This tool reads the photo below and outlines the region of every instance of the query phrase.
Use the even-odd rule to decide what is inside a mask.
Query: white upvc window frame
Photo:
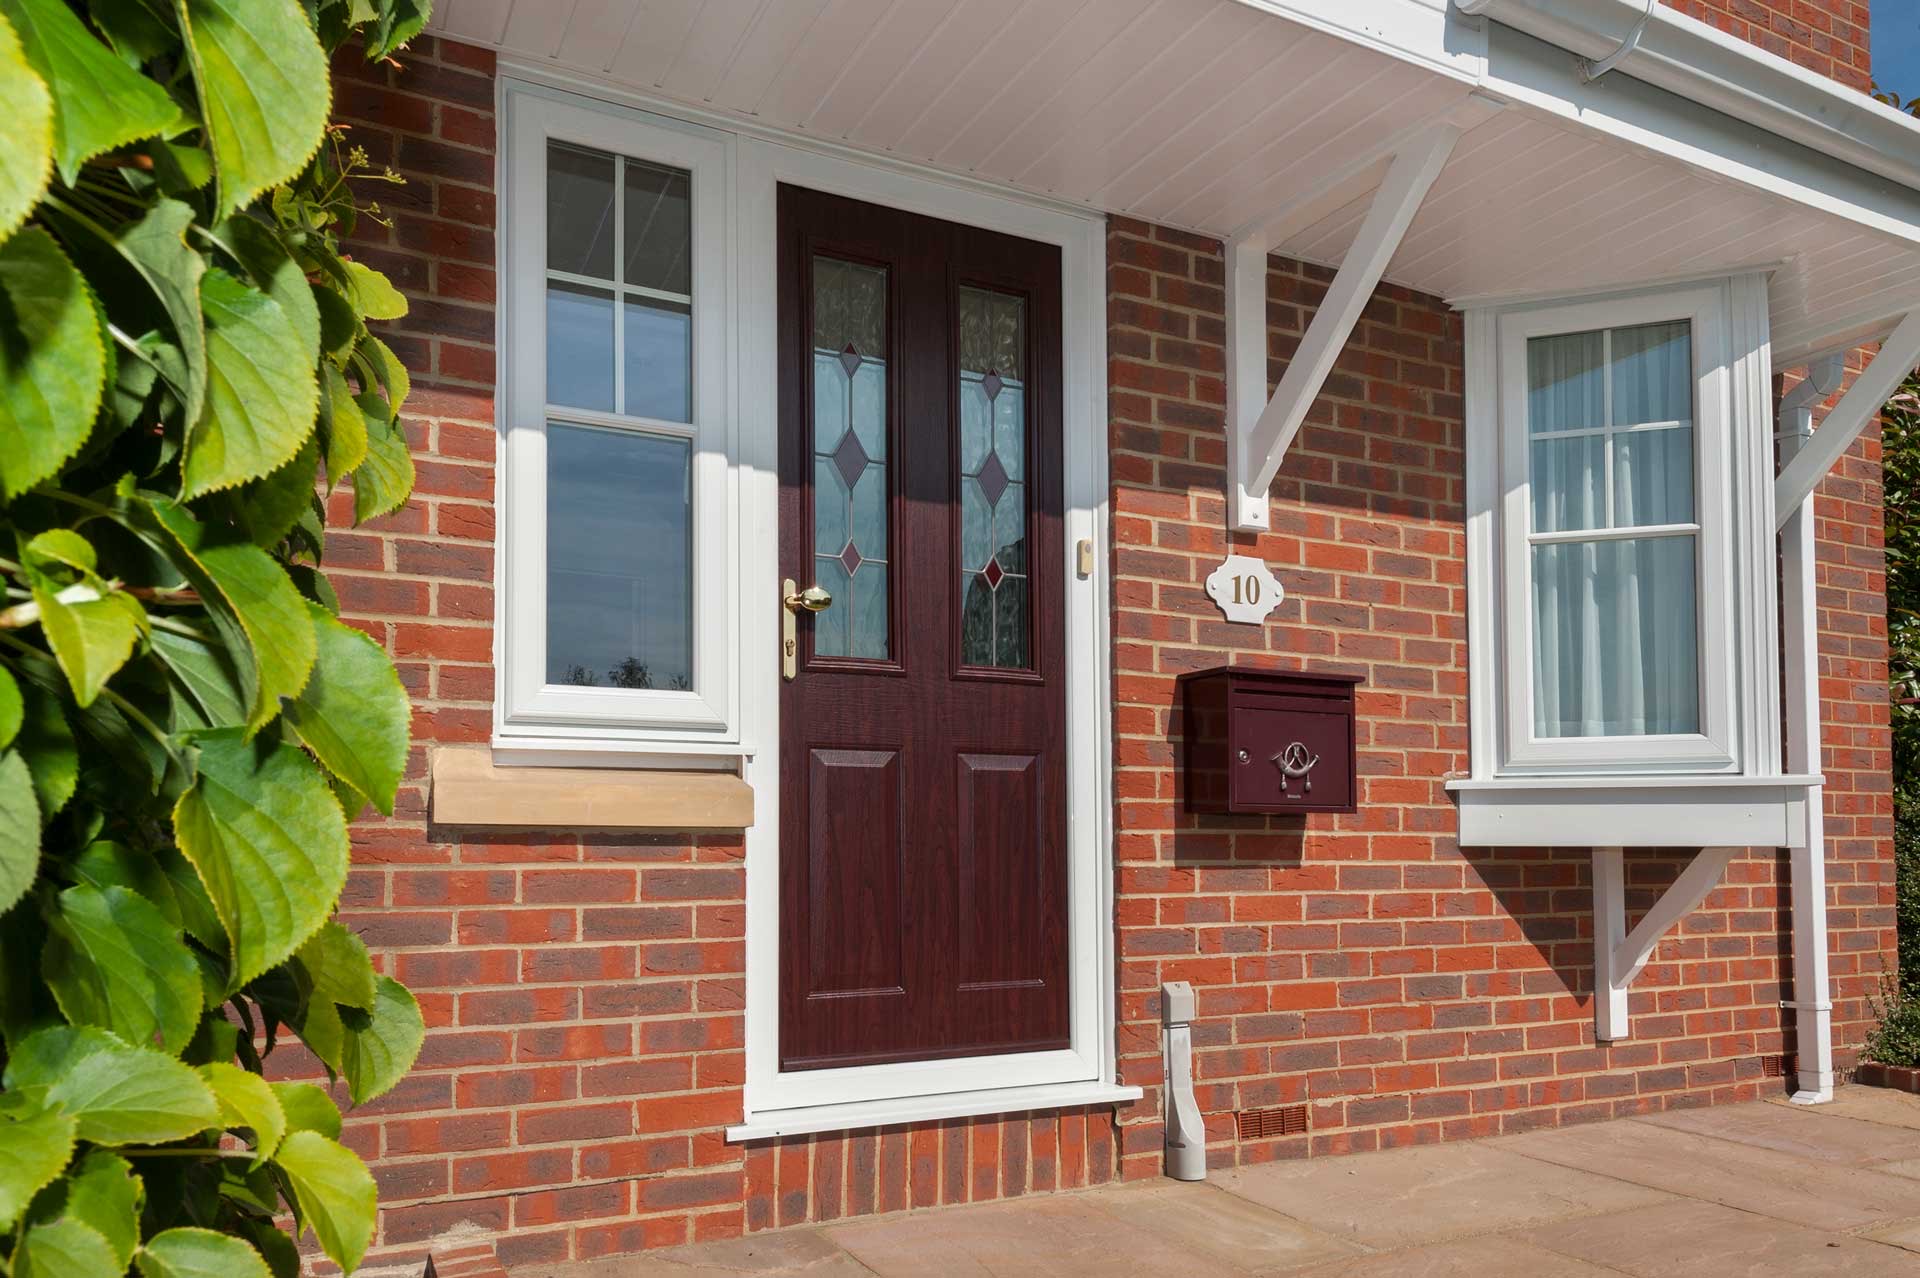
[[[1467,421],[1469,616],[1474,778],[1483,780],[1545,778],[1623,785],[1647,777],[1778,777],[1777,606],[1772,592],[1770,363],[1764,276],[1751,275],[1570,299],[1535,299],[1471,309],[1467,314]],[[1683,320],[1691,325],[1694,361],[1695,519],[1700,731],[1692,734],[1543,738],[1534,735],[1534,691],[1531,500],[1527,408],[1527,343],[1531,338]]]
[[[568,101],[566,96],[530,89],[504,94],[500,172],[503,278],[500,329],[503,392],[498,554],[496,745],[574,744],[611,752],[738,750],[739,648],[735,620],[739,522],[733,469],[735,405],[735,290],[729,234],[734,139],[723,132],[636,110]],[[547,151],[555,141],[688,171],[692,204],[692,420],[684,424],[546,403]],[[690,445],[692,686],[688,691],[561,686],[547,680],[547,428],[549,421],[683,439]],[[625,359],[615,345],[616,377]]]

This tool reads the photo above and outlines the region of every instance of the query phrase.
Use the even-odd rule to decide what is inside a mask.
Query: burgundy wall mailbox
[[[1356,675],[1219,668],[1180,676],[1184,713],[1186,807],[1193,812],[1265,814],[1357,811],[1354,688],[1362,679]]]

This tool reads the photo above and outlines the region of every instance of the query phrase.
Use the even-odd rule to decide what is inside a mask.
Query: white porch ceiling
[[[1356,157],[1463,102],[1474,79],[1443,63],[1404,60],[1233,0],[438,0],[432,29],[531,66],[1098,209],[1225,237],[1261,219]],[[1711,174],[1527,107],[1511,106],[1466,135],[1387,271],[1388,280],[1447,298],[1572,290],[1784,263],[1774,282],[1775,346],[1790,356],[1835,336],[1875,333],[1920,295],[1920,245]],[[1338,264],[1367,207],[1360,200],[1274,246],[1276,252]]]

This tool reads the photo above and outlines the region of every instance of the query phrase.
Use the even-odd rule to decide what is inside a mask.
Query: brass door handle
[[[783,601],[785,607],[791,614],[803,610],[816,613],[824,610],[831,606],[833,598],[828,591],[817,585],[809,586],[804,590],[793,594],[793,583],[790,578],[786,583],[788,590]]]
[[[796,616],[801,611],[817,613],[830,607],[833,601],[830,593],[818,585],[810,586],[803,591],[797,590],[795,581],[790,578],[783,580],[782,649],[782,678],[790,681],[797,677],[797,637]]]

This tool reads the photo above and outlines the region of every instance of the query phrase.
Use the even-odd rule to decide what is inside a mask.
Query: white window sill
[[[1805,808],[1810,792],[1825,779],[1816,775],[1769,777],[1675,775],[1643,776],[1516,777],[1450,780],[1446,784],[1458,804],[1462,847],[1602,846],[1629,847],[1686,847],[1719,846],[1797,847],[1803,845]]]
[[[764,1111],[747,1115],[743,1123],[726,1128],[726,1139],[733,1143],[803,1134],[868,1128],[982,1115],[1129,1103],[1142,1097],[1142,1088],[1099,1082],[1075,1083],[992,1089]]]

